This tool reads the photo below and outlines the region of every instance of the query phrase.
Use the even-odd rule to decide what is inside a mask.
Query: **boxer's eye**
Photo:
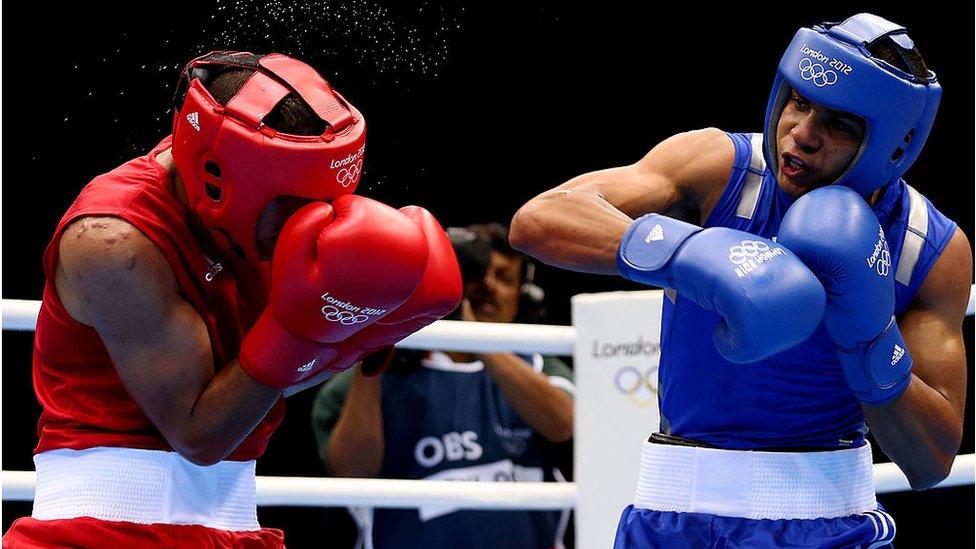
[[[863,133],[863,126],[855,120],[844,117],[835,116],[830,119],[830,126],[854,138],[860,138]]]
[[[792,93],[791,100],[795,107],[799,110],[806,110],[809,106],[809,102],[807,99],[795,92]]]

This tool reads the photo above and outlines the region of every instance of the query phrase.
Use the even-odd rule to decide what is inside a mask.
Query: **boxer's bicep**
[[[59,294],[69,296],[83,322],[97,331],[126,389],[149,419],[172,444],[180,438],[180,429],[213,373],[213,358],[206,326],[196,311],[180,296],[177,281],[162,252],[145,236],[126,222],[116,218],[88,218],[96,221],[83,226],[69,228],[62,240],[59,269],[63,272],[58,288]]]
[[[635,166],[638,175],[637,180],[642,182],[645,193],[651,194],[665,192],[672,198],[669,203],[638,204],[634,217],[650,212],[661,212],[682,202],[689,202],[700,210],[712,206],[722,194],[733,169],[735,154],[734,144],[725,132],[714,128],[707,128],[674,135],[660,143],[648,152]]]
[[[965,405],[967,369],[962,325],[969,296],[972,278],[972,256],[968,241],[963,233],[958,229],[928,274],[910,308],[898,322],[914,362],[913,374],[945,397],[952,405],[961,420]]]

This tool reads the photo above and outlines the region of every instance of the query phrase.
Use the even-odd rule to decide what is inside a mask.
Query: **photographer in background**
[[[563,442],[573,437],[573,386],[571,370],[558,359],[502,353],[415,352],[398,350],[390,368],[380,376],[370,377],[351,371],[339,375],[322,387],[315,401],[312,420],[320,455],[329,473],[336,476],[442,480],[537,481],[561,477],[546,454],[544,441]],[[569,511],[459,511],[445,507],[412,509],[351,510],[359,526],[362,540],[371,535],[373,547],[511,547],[538,548],[561,547]],[[508,322],[536,317],[541,310],[542,290],[532,283],[533,265],[509,246],[507,228],[497,223],[448,230],[462,269],[465,299],[453,318],[479,322]]]

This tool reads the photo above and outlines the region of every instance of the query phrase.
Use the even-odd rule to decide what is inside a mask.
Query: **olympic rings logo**
[[[818,87],[823,87],[831,85],[837,82],[838,76],[836,72],[832,70],[826,70],[821,64],[815,63],[809,58],[803,58],[799,63],[800,75],[804,80],[811,81]]]
[[[643,372],[633,366],[626,366],[617,371],[614,377],[615,388],[622,394],[626,396],[639,407],[649,407],[656,403],[657,385],[657,374],[658,366],[654,365]]]
[[[340,310],[336,307],[331,305],[327,305],[322,307],[321,311],[325,319],[332,322],[338,322],[343,325],[353,325],[365,322],[369,319],[369,315],[359,314],[353,314],[352,312]]]
[[[361,174],[361,168],[362,162],[360,161],[340,170],[337,174],[336,179],[338,183],[344,187],[347,187],[358,181]]]
[[[770,251],[769,245],[764,242],[749,240],[743,240],[740,245],[734,245],[729,248],[729,261],[735,265],[739,265],[762,253]]]
[[[884,247],[876,264],[876,272],[882,277],[887,277],[890,271],[891,261],[890,254],[885,241]]]
[[[880,277],[887,277],[890,271],[891,263],[891,258],[884,231],[879,227],[878,239],[874,246],[873,253],[867,259],[867,264],[869,268],[873,268]]]

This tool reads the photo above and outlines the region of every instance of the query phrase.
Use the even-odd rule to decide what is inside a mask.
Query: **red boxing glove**
[[[293,385],[331,366],[342,353],[340,343],[379,320],[401,305],[412,295],[424,276],[428,262],[428,247],[423,232],[411,218],[384,204],[361,196],[347,195],[329,203],[317,202],[303,207],[290,217],[279,235],[272,262],[272,280],[269,304],[243,340],[238,360],[243,370],[261,384],[281,388]]]
[[[371,376],[380,374],[389,363],[392,356],[393,345],[415,332],[450,313],[458,306],[463,296],[462,278],[457,258],[446,232],[430,212],[418,206],[406,206],[399,211],[415,222],[426,238],[428,249],[428,261],[426,270],[420,283],[407,301],[388,315],[354,335],[345,345],[340,359],[341,363],[336,365],[339,369],[347,368],[357,361],[365,359],[361,367],[364,375]]]

